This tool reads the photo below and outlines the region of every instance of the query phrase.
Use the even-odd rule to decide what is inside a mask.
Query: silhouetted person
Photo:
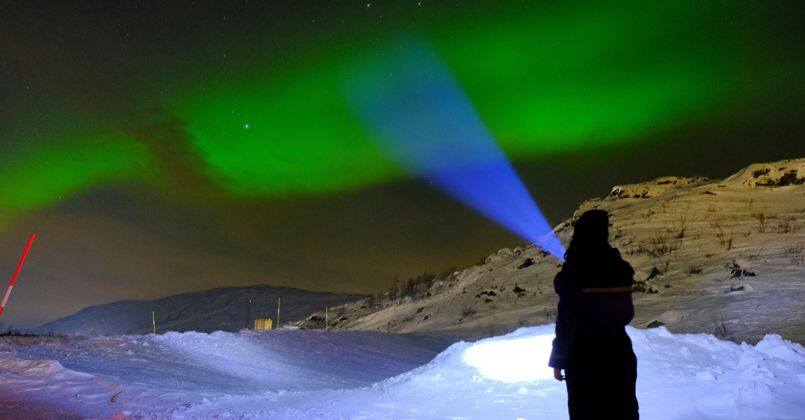
[[[635,393],[637,373],[637,361],[625,328],[635,315],[631,295],[634,271],[628,262],[622,259],[619,251],[608,244],[608,213],[602,210],[591,210],[584,213],[575,223],[573,236],[565,256],[565,261],[554,281],[555,289],[559,297],[556,333],[549,365],[554,368],[554,376],[558,381],[566,380],[569,412],[571,420],[596,419],[629,420],[638,418],[638,404]]]

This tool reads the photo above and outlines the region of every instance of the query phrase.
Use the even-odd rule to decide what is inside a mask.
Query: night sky
[[[40,235],[3,320],[25,328],[92,304],[116,300],[150,298],[220,286],[266,284],[349,292],[371,292],[421,272],[474,264],[490,252],[524,241],[404,171],[387,156],[347,103],[344,94],[355,66],[372,67],[378,54],[395,50],[401,37],[415,36],[427,41],[446,64],[548,218],[554,225],[569,215],[582,199],[607,194],[612,185],[672,175],[723,177],[752,162],[802,157],[805,109],[802,12],[796,2],[634,2],[598,3],[423,1],[388,2],[294,1],[280,2],[111,2],[0,1],[0,273],[9,277],[29,232]]]

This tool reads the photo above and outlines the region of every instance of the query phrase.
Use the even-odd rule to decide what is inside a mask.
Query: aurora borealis
[[[559,222],[584,198],[605,194],[609,185],[671,174],[720,176],[751,162],[801,155],[803,89],[802,33],[797,4],[756,2],[591,2],[547,4],[532,2],[180,2],[101,2],[4,2],[0,14],[0,269],[7,273],[27,232],[37,230],[42,251],[31,255],[31,284],[21,284],[10,312],[24,325],[108,300],[148,297],[231,284],[266,283],[353,292],[373,291],[400,277],[467,264],[500,247],[518,244],[520,240],[418,181],[388,155],[349,104],[347,83],[356,68],[381,69],[385,54],[398,52],[400,33],[425,38],[457,80],[490,133],[510,159],[552,223]]]
[[[694,2],[682,2],[677,8],[633,5],[633,14],[612,4],[551,11],[517,10],[463,18],[448,30],[427,21],[420,26],[464,87],[506,152],[524,158],[612,143],[636,141],[643,135],[685,122],[708,118],[721,105],[752,101],[756,89],[767,89],[795,67],[758,69],[774,57],[737,38],[739,33],[723,20],[718,7],[704,8]],[[256,74],[252,62],[240,77],[212,88],[199,89],[170,105],[187,124],[187,130],[209,170],[225,188],[244,194],[278,194],[325,191],[364,186],[394,177],[386,161],[345,103],[343,81],[358,62],[368,66],[383,59],[385,38],[395,39],[393,32],[374,42],[357,41],[346,55],[340,47],[289,65],[282,72],[265,63],[267,71]],[[703,32],[690,32],[690,27],[702,28],[717,25]]]

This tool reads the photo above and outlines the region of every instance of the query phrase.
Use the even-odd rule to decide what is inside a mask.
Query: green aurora
[[[382,62],[384,53],[396,47],[397,33],[413,33],[424,36],[435,47],[466,92],[496,139],[513,160],[524,160],[641,141],[671,128],[754,109],[764,97],[792,82],[788,79],[802,70],[802,62],[792,60],[783,49],[764,46],[786,44],[769,26],[768,17],[758,13],[763,4],[752,4],[734,8],[724,3],[678,2],[552,6],[520,5],[501,10],[491,5],[478,5],[448,18],[399,19],[382,31],[362,27],[348,37],[341,32],[314,36],[295,51],[276,59],[269,48],[225,68],[215,65],[214,53],[198,46],[196,59],[183,60],[139,77],[129,106],[117,107],[110,117],[90,111],[42,130],[20,129],[1,132],[20,146],[5,154],[0,172],[0,200],[7,204],[0,216],[0,224],[6,224],[10,217],[53,205],[61,199],[93,187],[121,181],[137,181],[163,185],[167,183],[159,148],[143,137],[143,128],[155,122],[139,120],[143,109],[156,109],[157,119],[179,120],[182,146],[211,185],[237,198],[271,198],[337,192],[389,182],[404,175],[379,149],[345,102],[345,83],[353,66]],[[35,123],[34,110],[11,114],[14,127]],[[176,80],[176,88],[166,95],[157,94],[158,87]],[[63,103],[63,113],[73,115],[75,108]]]

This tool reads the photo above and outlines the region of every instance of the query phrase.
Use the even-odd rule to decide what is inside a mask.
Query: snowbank
[[[566,418],[564,384],[554,381],[546,363],[554,326],[523,328],[510,334],[475,342],[454,344],[433,358],[435,345],[416,338],[375,333],[288,331],[267,334],[195,333],[115,337],[26,345],[0,344],[0,381],[0,392],[15,392],[26,397],[45,394],[43,401],[73,407],[81,415],[104,416],[120,411],[159,417],[191,418],[224,415],[257,418],[504,418],[551,419]],[[805,417],[805,348],[769,334],[755,346],[722,341],[705,334],[673,335],[663,328],[648,330],[629,329],[639,361],[638,396],[644,419],[792,419]],[[81,406],[68,396],[81,386],[89,396]],[[50,361],[32,363],[33,358]]]

